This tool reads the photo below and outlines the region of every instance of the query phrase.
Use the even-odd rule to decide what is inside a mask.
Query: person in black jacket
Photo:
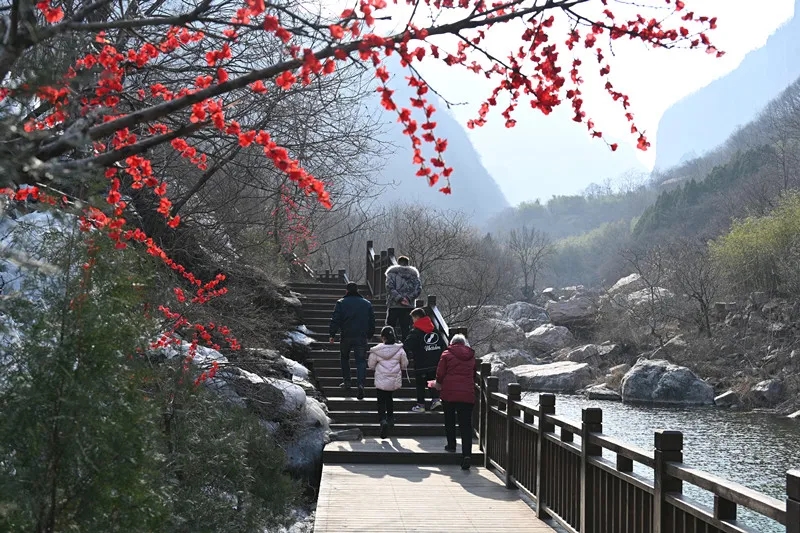
[[[350,351],[354,353],[357,374],[358,392],[357,398],[361,400],[364,396],[364,386],[366,377],[367,355],[367,341],[375,334],[375,320],[374,311],[371,303],[359,294],[357,284],[352,282],[347,284],[345,297],[337,301],[329,326],[330,343],[334,343],[337,334],[341,332],[340,352],[343,381],[339,386],[349,391],[351,387]]]
[[[411,331],[407,338],[403,341],[404,348],[409,358],[413,357],[417,395],[417,405],[412,408],[412,412],[425,412],[427,381],[436,379],[436,372],[442,353],[447,346],[446,342],[441,333],[437,331],[431,319],[421,307],[410,312],[413,323]],[[438,390],[429,388],[432,400],[429,410],[436,410],[442,408]]]

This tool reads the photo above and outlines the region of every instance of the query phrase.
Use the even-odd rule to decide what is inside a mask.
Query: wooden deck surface
[[[474,468],[464,471],[455,465],[432,466],[410,465],[347,464],[327,464],[323,466],[322,479],[316,513],[314,533],[364,532],[397,533],[415,532],[436,533],[463,533],[472,532],[495,533],[518,532],[544,533],[556,531],[537,519],[535,513],[520,497],[518,492],[506,489],[496,476],[482,468]]]

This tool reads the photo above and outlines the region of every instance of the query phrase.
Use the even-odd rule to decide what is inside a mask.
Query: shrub
[[[796,262],[797,250],[800,243],[800,193],[792,192],[781,198],[777,206],[769,215],[734,221],[729,232],[715,240],[710,245],[713,259],[717,262],[732,293],[741,294],[753,291],[765,291],[771,293],[792,291],[796,290]]]

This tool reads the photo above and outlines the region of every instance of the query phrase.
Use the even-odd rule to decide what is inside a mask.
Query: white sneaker
[[[430,410],[433,411],[441,410],[442,408],[442,403],[440,399],[434,399],[432,402]]]
[[[424,406],[425,405],[423,405],[418,404],[413,407],[412,407],[411,411],[417,413],[424,413],[426,410]]]

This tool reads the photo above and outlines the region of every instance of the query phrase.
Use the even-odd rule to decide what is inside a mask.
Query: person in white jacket
[[[393,392],[402,386],[402,373],[408,366],[408,360],[402,344],[397,342],[394,329],[389,325],[382,329],[380,334],[382,342],[369,350],[368,367],[374,370],[374,378],[376,389],[378,412],[381,427],[380,438],[387,438],[390,427],[394,425],[393,400]]]

